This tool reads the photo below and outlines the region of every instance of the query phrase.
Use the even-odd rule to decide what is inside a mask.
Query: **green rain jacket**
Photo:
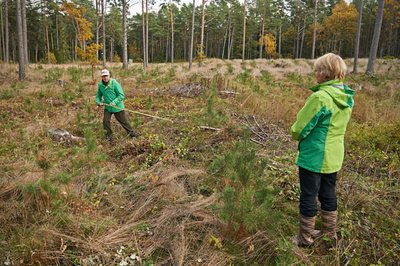
[[[294,139],[299,141],[298,147],[299,153],[297,159],[297,165],[312,172],[321,173],[333,173],[340,170],[343,162],[344,154],[344,136],[352,111],[354,103],[354,91],[351,89],[340,80],[331,80],[309,88],[314,92],[307,100],[304,106],[297,115],[297,119],[291,128],[291,134]]]
[[[116,107],[106,106],[105,105],[105,109],[111,113],[116,113],[121,111],[124,109],[124,105],[123,101],[125,98],[125,96],[121,86],[115,79],[110,78],[108,83],[106,87],[101,80],[98,84],[98,90],[96,94],[96,104],[99,106],[103,99],[104,104],[108,104],[113,103]]]

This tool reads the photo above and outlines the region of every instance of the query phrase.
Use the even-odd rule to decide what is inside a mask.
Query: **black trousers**
[[[116,113],[112,113],[105,109],[104,108],[103,125],[103,126],[106,131],[106,135],[107,137],[111,137],[113,134],[111,127],[111,118],[113,114],[117,120],[121,125],[127,132],[130,135],[134,135],[134,133],[129,122],[126,117],[125,111],[121,111]]]
[[[335,188],[336,188],[336,182],[337,172],[329,174],[314,173],[303,168],[299,167],[300,187],[300,204],[299,208],[302,215],[308,217],[312,217],[316,216],[317,212],[317,204],[316,200],[317,196],[321,204],[321,209],[325,211],[333,211],[337,210],[337,200]]]

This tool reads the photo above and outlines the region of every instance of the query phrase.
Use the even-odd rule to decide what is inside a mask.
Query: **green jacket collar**
[[[325,86],[329,86],[340,87],[343,89],[343,81],[338,79],[334,79],[334,80],[325,81],[325,82],[318,84],[310,88],[309,89],[314,92],[318,91],[321,87]]]
[[[342,80],[335,79],[337,80],[333,80],[327,81],[317,85],[310,88],[313,92],[319,91],[323,91],[329,95],[333,100],[338,107],[342,108],[352,108],[354,103],[353,96],[354,98],[354,92],[351,88],[344,84]]]
[[[107,86],[105,86],[103,82],[101,81],[103,80],[100,80],[99,85],[104,86],[105,88],[109,87],[113,87],[112,86],[113,79],[111,78],[110,78],[108,83]]]

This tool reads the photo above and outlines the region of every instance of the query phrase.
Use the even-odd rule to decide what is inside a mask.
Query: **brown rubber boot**
[[[322,228],[322,235],[327,236],[332,242],[331,241],[331,246],[336,246],[337,238],[337,211],[327,211],[321,210]]]
[[[316,230],[314,229],[311,233],[312,238],[314,239],[318,238],[322,236],[322,234],[320,230]]]
[[[300,216],[300,226],[299,233],[298,235],[293,237],[291,242],[295,245],[302,247],[306,247],[311,245],[315,242],[314,241],[313,239],[314,235],[318,234],[317,230],[314,229],[316,217],[308,217],[301,215]]]

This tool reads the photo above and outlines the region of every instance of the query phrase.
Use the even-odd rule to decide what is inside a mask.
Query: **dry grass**
[[[291,172],[296,145],[288,136],[290,124],[310,93],[305,87],[311,84],[312,60],[254,60],[241,65],[241,60],[207,59],[200,68],[196,64],[190,72],[185,64],[152,64],[145,73],[159,73],[158,76],[144,76],[141,64],[131,64],[128,72],[119,70],[120,64],[108,64],[125,89],[127,108],[173,118],[174,124],[138,117],[131,117],[131,121],[141,120],[136,126],[143,136],[136,140],[125,140],[123,131],[117,124],[113,124],[117,141],[111,145],[101,140],[101,114],[89,110],[97,88],[87,73],[88,65],[61,65],[56,67],[63,70],[62,78],[68,86],[61,87],[56,81],[44,82],[45,75],[55,67],[48,65],[29,65],[26,82],[19,83],[15,65],[2,65],[0,69],[0,91],[4,97],[0,99],[0,114],[4,127],[0,133],[0,137],[7,140],[1,147],[0,169],[3,174],[0,185],[0,222],[7,225],[0,230],[0,257],[11,253],[13,260],[22,259],[27,263],[62,265],[64,261],[89,265],[118,265],[122,258],[115,258],[121,245],[141,256],[142,263],[151,262],[157,265],[214,265],[275,263],[290,257],[293,264],[340,264],[343,256],[355,248],[362,252],[357,240],[374,239],[368,250],[374,250],[372,258],[390,262],[394,255],[385,255],[379,245],[386,244],[384,234],[367,234],[363,225],[371,220],[358,220],[347,211],[359,212],[373,205],[378,206],[375,210],[383,217],[387,214],[377,211],[379,206],[391,212],[392,217],[399,217],[399,210],[391,203],[399,197],[391,183],[391,190],[369,189],[359,182],[351,181],[340,183],[338,187],[343,205],[342,225],[352,235],[343,239],[338,248],[328,255],[301,249],[286,250],[279,241],[292,233],[292,228],[287,226],[288,221],[277,221],[280,234],[259,230],[238,241],[230,239],[224,232],[225,227],[214,207],[220,204],[218,181],[210,179],[206,169],[211,160],[242,137],[242,127],[249,127],[254,140],[259,141],[257,156],[269,158],[268,176],[275,178],[272,184],[281,190],[274,203],[276,212],[283,212],[290,221],[295,204],[288,199],[296,196],[296,175]],[[366,78],[362,75],[348,75],[352,87],[362,86],[362,90],[357,92],[352,123],[397,123],[400,116],[400,108],[395,100],[400,98],[396,77],[399,66],[396,60],[377,60],[377,79]],[[49,127],[61,127],[84,138],[83,127],[92,129],[95,140],[94,152],[87,151],[86,144],[71,146],[54,143],[46,136]],[[223,118],[217,125],[218,131],[201,130],[200,126],[207,125],[206,108],[215,73],[221,74],[216,78],[217,91],[233,91],[239,93],[227,96],[220,93],[216,98],[215,109]],[[80,80],[83,91],[70,102],[64,100],[63,93],[70,93],[69,88],[76,85],[68,73],[69,67],[80,67],[86,73]],[[206,88],[190,98],[174,94],[170,87],[196,81]],[[361,158],[346,165],[344,175],[362,171],[365,164]],[[394,162],[381,162],[382,167],[390,166],[392,180],[398,173]],[[240,81],[238,77],[246,68],[250,71],[250,81]],[[365,70],[367,59],[360,59],[360,72]],[[222,243],[221,248],[210,240],[215,238]],[[11,89],[16,91],[10,97],[4,93]],[[264,81],[266,71],[271,75],[270,80]],[[375,176],[374,170],[368,169],[364,172]],[[178,147],[187,153],[186,157],[178,152]],[[40,161],[49,162],[48,170]],[[175,74],[168,71],[175,67]],[[346,60],[350,68],[352,60]]]

